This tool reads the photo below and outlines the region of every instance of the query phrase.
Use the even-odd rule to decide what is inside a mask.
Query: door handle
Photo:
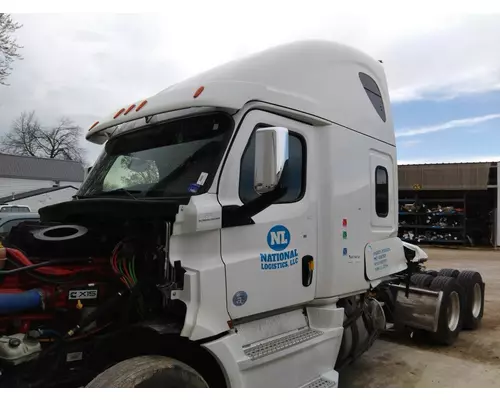
[[[314,267],[314,260],[312,256],[308,255],[307,255],[303,257],[302,258],[302,283],[304,287],[307,287],[311,285],[313,277]]]

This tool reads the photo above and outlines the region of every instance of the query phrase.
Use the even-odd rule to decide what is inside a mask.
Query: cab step
[[[242,347],[245,359],[239,361],[238,366],[241,371],[254,368],[260,365],[266,364],[316,345],[327,338],[323,339],[325,332],[307,327],[299,329],[252,344]]]
[[[302,309],[239,324],[234,332],[206,345],[209,350],[224,360],[231,382],[231,387],[289,388],[294,387],[336,387],[339,378],[333,368],[342,340],[343,332],[344,310],[333,305],[308,308],[305,314]],[[276,374],[271,371],[281,371]]]
[[[315,338],[323,334],[323,332],[309,328],[302,328],[290,334],[290,333],[280,337],[266,341],[261,342],[260,344],[254,345],[245,349],[244,350],[245,355],[252,360],[256,360],[284,350],[286,349]]]
[[[301,387],[304,388],[336,388],[338,385],[338,374],[336,371],[332,370],[322,375],[316,379],[310,382],[303,386]]]

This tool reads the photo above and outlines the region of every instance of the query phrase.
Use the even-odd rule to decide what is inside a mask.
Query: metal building
[[[399,236],[411,242],[428,244],[483,246],[500,246],[500,222],[496,215],[500,199],[497,180],[500,163],[493,162],[470,163],[399,165]]]

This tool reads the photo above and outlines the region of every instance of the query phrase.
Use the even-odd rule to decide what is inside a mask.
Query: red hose
[[[82,266],[79,268],[71,268],[63,266],[52,267],[49,266],[45,267],[41,267],[36,270],[38,272],[44,274],[62,276],[67,276],[72,275],[76,273],[88,271],[95,271],[95,267],[89,266]],[[11,257],[24,266],[28,266],[34,264],[22,252],[16,249],[10,248],[6,248],[7,252],[7,255]]]
[[[12,257],[14,258],[25,266],[32,265],[33,263],[20,251],[16,249],[10,248],[6,248],[7,254]]]

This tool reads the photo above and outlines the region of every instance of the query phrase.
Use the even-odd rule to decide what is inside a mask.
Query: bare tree
[[[0,13],[0,84],[7,85],[6,80],[10,74],[12,69],[11,64],[16,59],[22,59],[21,55],[17,51],[22,47],[16,43],[16,39],[11,36],[18,29],[23,26],[13,21],[10,14]]]
[[[37,142],[43,155],[49,158],[57,158],[84,162],[84,158],[85,150],[80,146],[79,141],[82,134],[82,129],[71,120],[63,116],[55,127],[41,129],[37,139]]]
[[[28,112],[30,113],[23,112],[19,118],[15,120],[10,131],[4,135],[4,136],[1,140],[1,150],[6,153],[21,155],[37,156],[38,150],[38,146],[36,142],[36,138],[41,129],[40,125],[37,119],[36,119],[34,111]]]
[[[0,141],[0,148],[2,152],[11,154],[26,155],[47,158],[54,158],[85,162],[85,151],[79,142],[81,135],[81,128],[69,119],[64,117],[60,119],[56,126],[46,128],[41,126],[36,117],[34,110],[28,113],[23,112],[19,118],[15,120],[10,131],[6,133]]]

